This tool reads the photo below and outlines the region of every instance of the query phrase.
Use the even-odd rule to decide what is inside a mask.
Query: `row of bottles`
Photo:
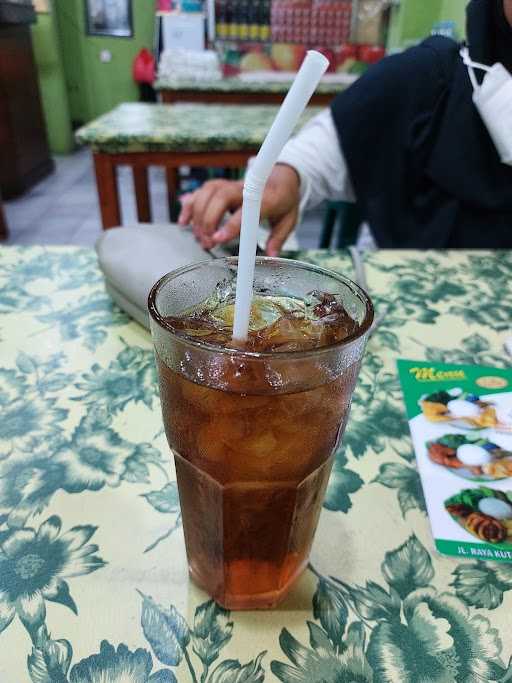
[[[271,37],[271,0],[216,0],[216,35],[219,40],[234,40],[260,42],[268,42]]]

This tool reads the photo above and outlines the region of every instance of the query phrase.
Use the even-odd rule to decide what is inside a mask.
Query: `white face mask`
[[[512,166],[512,76],[501,63],[496,63],[491,67],[472,61],[467,48],[463,48],[460,53],[467,67],[473,87],[473,101],[493,141],[501,160],[505,164]],[[479,69],[487,72],[480,86],[475,75],[474,69]]]

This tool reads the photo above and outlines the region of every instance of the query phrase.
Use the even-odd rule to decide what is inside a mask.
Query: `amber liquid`
[[[224,607],[231,609],[271,608],[281,600],[307,564],[332,465],[333,455],[346,424],[352,393],[359,369],[359,362],[346,369],[340,378],[322,386],[292,394],[273,393],[270,386],[266,395],[249,395],[218,390],[194,383],[171,370],[158,358],[161,400],[166,434],[175,457],[189,567],[193,579]]]

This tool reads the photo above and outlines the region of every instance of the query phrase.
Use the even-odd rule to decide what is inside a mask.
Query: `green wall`
[[[441,21],[456,21],[458,39],[462,39],[465,35],[465,12],[468,0],[401,0],[399,4],[394,6],[391,11],[391,18],[388,36],[388,48],[392,50],[404,48],[416,43],[429,35],[435,23]]]
[[[53,153],[69,153],[73,147],[73,140],[70,122],[70,115],[60,46],[55,18],[52,14],[37,14],[37,23],[32,26],[32,40],[38,72],[40,88],[50,148]]]
[[[54,0],[65,61],[65,69],[69,95],[72,122],[81,123],[86,122],[104,113],[123,101],[136,101],[138,97],[138,89],[132,79],[132,63],[135,56],[142,47],[152,48],[153,42],[155,7],[155,0],[132,0],[134,33],[133,38],[93,37],[85,35],[85,0]],[[107,49],[112,55],[111,61],[105,63],[100,60],[100,53]]]
[[[465,35],[465,24],[466,20],[465,11],[466,13],[467,0],[443,0],[441,10],[440,20],[445,21],[451,20],[456,22],[457,27],[458,37],[462,39]]]
[[[89,113],[90,108],[89,99],[89,93],[85,76],[81,46],[82,32],[82,26],[78,25],[74,5],[74,0],[53,0],[64,60],[64,68],[67,88],[71,119],[75,127],[90,118]]]

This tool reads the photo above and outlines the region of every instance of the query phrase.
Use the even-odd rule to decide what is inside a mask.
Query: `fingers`
[[[241,227],[242,209],[240,208],[235,212],[223,226],[212,235],[212,240],[214,244],[223,244],[230,241],[239,235]]]
[[[221,186],[211,198],[204,212],[200,225],[200,230],[203,237],[208,242],[211,237],[218,229],[227,211],[238,210],[241,205],[242,199],[239,185],[237,183]]]
[[[298,211],[295,209],[289,212],[273,226],[271,235],[267,241],[266,252],[268,256],[278,256],[281,250],[283,245],[291,233],[292,233],[298,218]]]
[[[261,214],[262,218],[268,218],[272,223],[277,224],[288,213],[297,210],[300,202],[300,182],[296,171],[289,166],[278,164],[274,168],[265,188],[262,200]]]
[[[216,243],[221,243],[212,239],[212,235],[217,231],[224,216],[227,211],[239,209],[242,202],[242,183],[223,180],[215,180],[206,183],[196,192],[183,196],[182,201],[183,207],[179,219],[180,225],[190,224],[195,236],[204,248],[209,249]]]
[[[219,191],[223,181],[209,181],[204,184],[197,193],[196,199],[194,203],[193,219],[193,224],[201,228],[203,223],[205,213],[209,203],[214,195]]]
[[[194,192],[186,194],[181,197],[182,209],[178,221],[180,225],[195,224],[199,225],[205,209],[212,195],[217,191],[219,184],[226,181],[211,181],[207,182],[199,189]]]
[[[217,244],[223,244],[230,241],[239,235],[241,226],[241,212],[243,183],[223,180],[214,180],[206,183],[198,191],[182,196],[182,210],[179,217],[179,225],[191,225],[195,236],[206,250]],[[267,243],[267,254],[276,256],[297,222],[299,197],[296,173],[287,167],[276,167],[263,195],[261,217],[269,219],[273,226],[272,233]],[[227,222],[220,227],[223,217],[229,210],[234,212]]]
[[[299,212],[294,210],[290,212],[277,223],[273,227],[271,236],[268,239],[266,247],[267,255],[272,256],[278,256],[284,243],[295,228]],[[240,234],[242,215],[242,209],[238,209],[223,226],[212,235],[212,240],[214,244],[224,244],[234,239]]]
[[[193,214],[193,210],[194,198],[195,193],[187,193],[180,198],[181,207],[181,211],[178,218],[178,224],[183,227],[187,226],[190,222]]]

